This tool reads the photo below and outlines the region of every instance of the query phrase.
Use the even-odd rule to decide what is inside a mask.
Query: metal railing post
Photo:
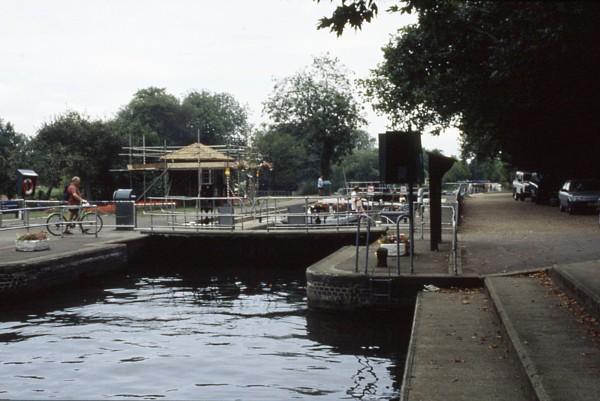
[[[30,228],[29,229],[30,222],[29,217],[29,210],[26,208],[25,207],[23,214],[24,212],[25,220],[25,221],[27,232],[29,232]]]
[[[360,242],[360,234],[361,222],[363,218],[367,219],[366,245],[365,268],[365,275],[369,274],[368,273],[368,256],[370,244],[369,245],[370,239],[370,217],[366,214],[360,214],[358,217],[355,247],[356,247],[355,266],[355,273],[358,273],[359,252]]]
[[[452,253],[453,259],[453,263],[454,275],[458,274],[457,257],[457,243],[458,239],[457,234],[457,219],[458,213],[457,213],[455,208],[453,208],[452,218],[453,228],[453,248]],[[457,203],[455,207],[458,207]]]
[[[304,209],[305,209],[304,213],[305,221],[305,227],[307,234],[309,230],[308,217],[308,197],[305,197],[305,205]]]
[[[356,250],[355,255],[355,273],[358,273],[359,252],[360,240],[360,234],[361,222],[362,218],[359,214],[357,224],[356,238],[355,245]]]
[[[400,271],[400,222],[403,217],[404,216],[399,216],[396,221],[396,232],[397,252],[396,259],[397,275],[399,276],[401,272]]]
[[[98,218],[97,205],[96,205],[94,213],[95,231],[95,238],[98,238]]]
[[[370,240],[370,236],[371,220],[369,215],[367,214],[366,216],[367,222],[366,245],[365,266],[365,275],[368,275],[368,264],[369,254]]]

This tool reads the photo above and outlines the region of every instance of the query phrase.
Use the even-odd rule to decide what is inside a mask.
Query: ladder
[[[372,304],[390,304],[392,301],[392,278],[386,277],[369,277],[369,298]]]

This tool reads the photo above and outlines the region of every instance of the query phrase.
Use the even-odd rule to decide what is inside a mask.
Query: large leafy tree
[[[217,144],[246,145],[250,131],[247,108],[243,106],[231,95],[227,93],[211,93],[207,91],[192,91],[182,100],[182,107],[187,126],[191,128],[192,133],[200,131],[200,141],[205,144],[212,145]]]
[[[274,167],[269,174],[268,182],[263,184],[268,185],[270,190],[296,190],[301,182],[309,177],[315,177],[318,173],[318,169],[314,167],[318,161],[311,158],[306,149],[299,140],[289,133],[272,130],[265,129],[257,131],[254,135],[251,152],[254,157],[256,162],[267,161]]]
[[[149,87],[137,91],[130,102],[118,112],[116,121],[119,132],[123,135],[131,135],[137,144],[144,135],[147,145],[161,145],[166,141],[171,145],[186,145],[194,142],[195,136],[186,125],[186,120],[179,101],[175,96],[167,93],[165,88]]]
[[[24,135],[17,133],[11,123],[0,120],[0,194],[14,195],[15,191],[15,173],[16,169],[25,167],[23,158],[26,145],[27,139]]]
[[[264,105],[265,109],[272,121],[272,130],[292,135],[300,141],[309,154],[318,156],[320,173],[328,177],[331,171],[331,165],[352,151],[361,137],[358,128],[365,122],[361,115],[361,107],[354,97],[352,85],[336,59],[326,56],[315,58],[311,66],[298,73],[277,82],[271,95]]]
[[[499,156],[517,167],[534,169],[559,175],[600,175],[600,161],[595,154],[600,146],[600,123],[597,117],[597,105],[600,101],[600,53],[595,51],[600,33],[600,4],[596,2],[532,2],[450,1],[412,0],[396,4],[395,10],[417,13],[418,24],[403,28],[398,35],[384,50],[384,60],[366,85],[377,109],[390,115],[398,125],[410,125],[418,127],[459,125],[463,133],[465,153],[485,158]],[[339,32],[359,14],[339,15],[329,25]],[[357,0],[343,3],[361,4],[366,2]]]
[[[250,130],[249,124],[247,120],[247,109],[243,106],[230,94],[192,91],[181,100],[167,92],[165,88],[149,87],[136,92],[130,102],[120,110],[115,121],[115,127],[122,136],[126,137],[131,136],[135,144],[140,144],[143,135],[147,145],[161,145],[165,142],[169,145],[187,145],[196,141],[199,133],[201,143],[212,145],[217,144],[245,144]]]
[[[115,187],[109,169],[116,165],[117,157],[123,143],[122,138],[111,129],[111,125],[99,120],[92,120],[75,112],[67,112],[42,126],[37,135],[31,142],[31,150],[30,154],[31,162],[40,176],[40,182],[49,186],[48,195],[55,188],[74,175],[80,176],[84,185],[86,196],[92,199],[109,199]]]

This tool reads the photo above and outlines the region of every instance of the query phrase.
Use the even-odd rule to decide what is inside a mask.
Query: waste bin
[[[134,201],[135,201],[135,196],[132,189],[117,189],[112,196],[116,204],[116,222],[117,230],[133,230],[136,223],[136,217]]]

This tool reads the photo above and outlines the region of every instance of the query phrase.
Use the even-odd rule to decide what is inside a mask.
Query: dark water
[[[323,314],[307,311],[304,270],[260,272],[252,269],[216,269],[202,272],[190,267],[154,268],[136,269],[127,275],[107,278],[75,289],[49,294],[19,307],[2,306],[0,321],[0,398],[55,399],[214,399],[223,400],[352,399],[373,400],[397,398],[408,336],[410,317],[400,312],[368,315]]]

